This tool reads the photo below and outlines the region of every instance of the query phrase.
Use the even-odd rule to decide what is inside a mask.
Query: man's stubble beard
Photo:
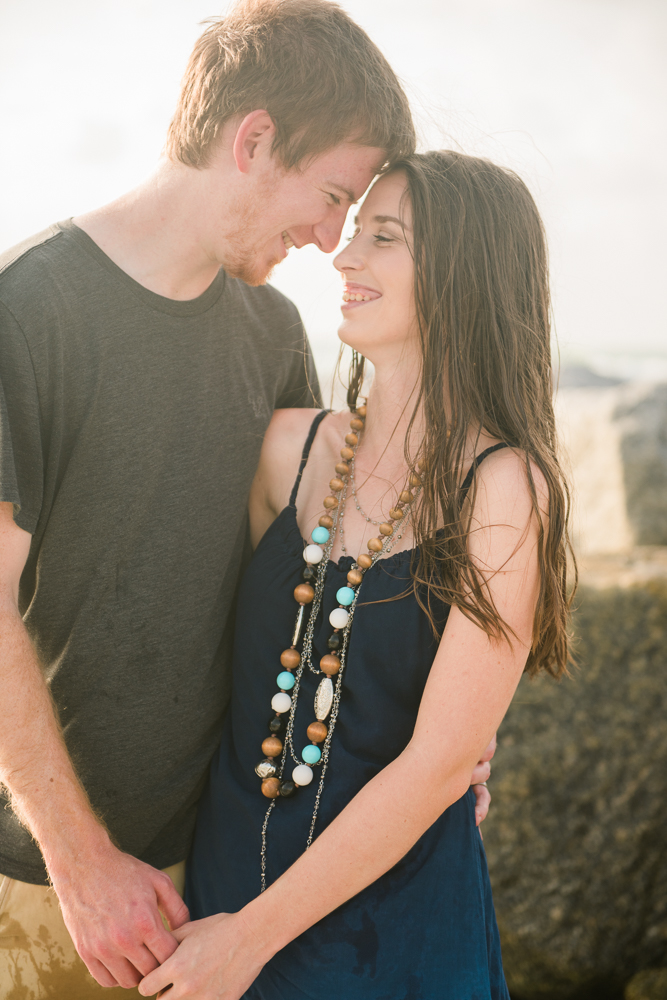
[[[229,277],[241,280],[248,285],[255,287],[265,284],[271,276],[275,267],[281,260],[276,259],[267,263],[258,261],[257,253],[242,245],[231,246],[223,262],[224,269]]]
[[[226,252],[223,262],[224,271],[231,277],[242,280],[247,284],[254,287],[265,284],[269,279],[275,267],[283,258],[278,256],[265,262],[259,258],[264,246],[258,249],[258,244],[266,237],[261,235],[261,222],[265,215],[264,206],[270,204],[276,185],[267,181],[258,200],[260,206],[246,212],[236,229],[228,236]]]

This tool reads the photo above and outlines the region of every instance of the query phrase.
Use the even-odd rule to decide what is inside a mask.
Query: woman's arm
[[[480,468],[470,544],[471,552],[486,579],[499,614],[518,636],[513,642],[492,641],[457,609],[452,609],[423,696],[413,737],[405,751],[365,786],[290,869],[267,890],[236,914],[220,914],[189,925],[175,934],[183,943],[176,954],[143,981],[141,991],[144,996],[173,982],[168,999],[238,1000],[268,960],[298,935],[366,887],[397,863],[439,816],[469,788],[470,773],[505,715],[524,668],[531,640],[533,616],[539,587],[537,560],[538,526],[533,515],[522,458],[508,451],[491,456]],[[533,475],[540,490],[540,473],[534,468]],[[541,506],[546,509],[544,484]]]

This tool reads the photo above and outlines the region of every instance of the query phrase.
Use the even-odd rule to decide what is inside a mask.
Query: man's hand
[[[123,853],[110,844],[87,865],[79,858],[61,874],[51,872],[53,884],[59,899],[65,923],[77,950],[91,974],[102,987],[136,987],[141,979],[170,957],[177,948],[177,939],[164,927],[160,914],[161,910],[173,930],[188,921],[188,910],[168,876],[131,856]]]
[[[163,989],[166,1000],[239,1000],[254,981],[271,954],[266,951],[265,935],[259,935],[248,926],[242,911],[234,914],[222,913],[186,924],[174,933],[180,944],[173,956],[141,982],[139,989],[141,996],[150,996]]]
[[[491,773],[490,761],[495,753],[497,745],[497,736],[495,735],[472,773],[471,782],[476,798],[475,816],[477,827],[481,824],[487,816],[491,800],[491,796],[485,784]]]

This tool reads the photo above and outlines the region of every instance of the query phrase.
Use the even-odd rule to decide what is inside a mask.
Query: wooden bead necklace
[[[352,409],[351,430],[340,453],[341,461],[335,465],[335,475],[329,483],[331,494],[323,498],[324,511],[303,553],[306,566],[303,572],[304,582],[295,587],[294,594],[298,607],[291,645],[280,654],[281,670],[277,677],[278,692],[272,697],[271,706],[275,714],[269,723],[269,734],[262,743],[264,758],[254,769],[261,780],[261,791],[270,801],[262,827],[261,866],[261,892],[266,889],[266,854],[269,817],[279,798],[289,798],[300,788],[310,784],[314,776],[313,768],[322,765],[306,847],[312,843],[328,763],[332,737],[338,714],[351,627],[361,585],[365,574],[402,534],[409,520],[414,503],[421,490],[421,481],[413,469],[408,482],[415,490],[401,490],[397,503],[390,511],[390,521],[379,523],[380,535],[368,540],[368,553],[361,553],[347,575],[347,585],[337,590],[338,605],[328,617],[334,630],[327,643],[329,652],[322,656],[317,667],[312,663],[314,630],[323,598],[326,574],[338,527],[341,528],[351,471],[366,417],[366,405]],[[315,718],[307,728],[308,744],[303,748],[300,760],[294,749],[294,724],[302,675],[306,666],[313,674],[324,675],[318,686],[314,701]],[[285,776],[288,753],[295,765],[289,779]],[[311,611],[306,623],[306,607]],[[303,636],[302,651],[297,650]]]

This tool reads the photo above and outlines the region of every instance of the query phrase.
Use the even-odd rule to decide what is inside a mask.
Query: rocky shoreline
[[[570,677],[557,684],[548,678],[524,679],[501,729],[492,782],[494,800],[485,835],[508,982],[513,1000],[662,1000],[667,997],[667,556],[667,546],[640,548],[622,555],[588,557],[582,560],[582,581],[573,622],[577,663]]]

